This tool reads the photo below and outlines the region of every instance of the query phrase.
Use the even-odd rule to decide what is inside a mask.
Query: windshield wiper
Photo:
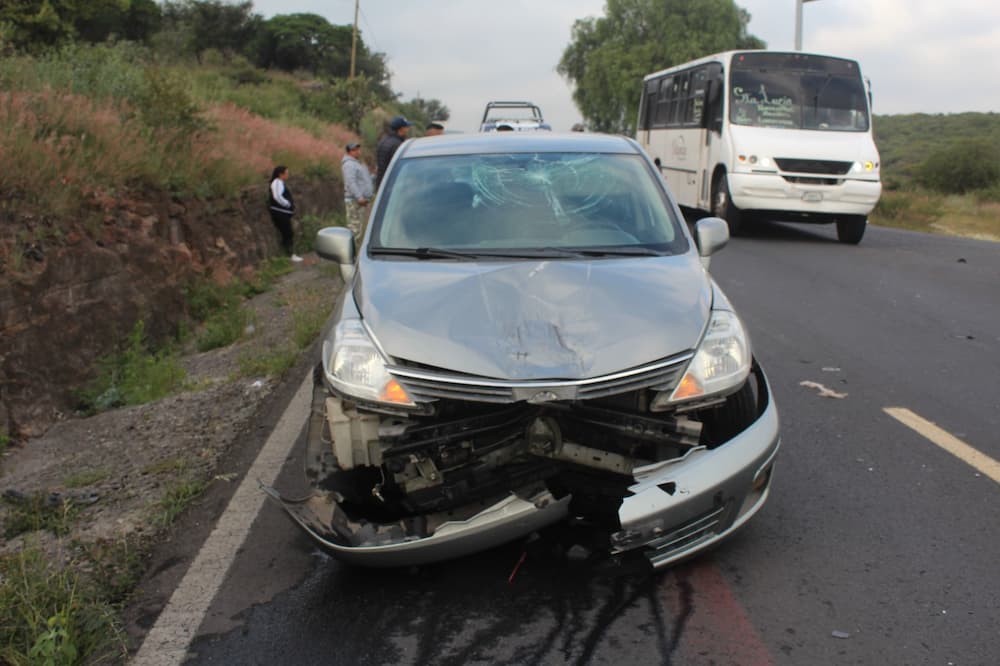
[[[372,255],[405,256],[414,257],[418,259],[446,259],[475,260],[479,256],[475,254],[430,247],[408,248],[394,248],[376,247],[369,250]]]
[[[649,248],[641,247],[616,247],[596,248],[583,248],[574,250],[582,256],[592,257],[613,256],[662,256],[663,253]]]

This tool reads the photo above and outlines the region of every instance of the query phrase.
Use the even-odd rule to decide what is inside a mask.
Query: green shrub
[[[43,554],[36,548],[28,548],[11,555],[0,556],[0,609],[0,663],[18,666],[33,664],[60,666],[109,660],[115,652],[118,659],[125,659],[125,649],[113,609],[101,595],[101,591],[93,589],[67,568],[59,569],[47,565]]]
[[[882,219],[895,220],[902,218],[909,211],[912,200],[912,194],[908,192],[902,193],[896,193],[894,190],[889,192],[883,192],[872,214]]]
[[[934,151],[917,169],[916,177],[920,184],[937,191],[950,194],[963,194],[970,191],[990,188],[1000,182],[1000,159],[997,146],[972,139],[965,139]]]
[[[315,239],[317,234],[320,229],[331,226],[344,226],[344,215],[333,216],[303,215],[298,221],[298,229],[295,239],[295,251],[299,254],[305,254],[313,251],[315,246]]]
[[[143,121],[151,127],[177,129],[187,132],[193,132],[206,127],[206,123],[199,117],[200,110],[190,94],[188,82],[178,73],[161,67],[149,66],[144,71],[144,88],[136,100]]]
[[[231,286],[222,286],[210,280],[199,280],[189,284],[184,291],[189,315],[198,322],[204,322],[214,313],[220,310],[229,308],[239,304],[240,296],[238,289]]]
[[[198,350],[202,352],[230,345],[242,338],[249,325],[254,321],[252,313],[238,303],[213,313],[206,321],[202,333],[198,336],[197,345]]]
[[[128,337],[122,350],[99,360],[99,376],[81,396],[83,410],[90,413],[106,410],[117,406],[142,404],[159,399],[184,389],[186,373],[180,364],[174,351],[169,349],[153,351],[149,348],[145,336],[143,320],[139,320]]]
[[[43,492],[15,499],[5,496],[1,499],[7,507],[7,513],[4,523],[4,537],[9,539],[22,534],[42,530],[46,530],[57,536],[68,535],[78,510],[70,503],[57,501]]]

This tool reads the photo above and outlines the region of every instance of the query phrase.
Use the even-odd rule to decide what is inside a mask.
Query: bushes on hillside
[[[918,167],[916,175],[918,183],[940,192],[951,194],[963,194],[967,192],[992,188],[1000,181],[1000,154],[997,146],[973,139],[965,139],[935,151]]]

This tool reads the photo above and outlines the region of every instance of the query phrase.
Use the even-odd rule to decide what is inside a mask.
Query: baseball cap
[[[345,150],[349,152],[361,147],[361,143],[348,143]]]
[[[402,128],[411,126],[411,124],[405,117],[401,116],[397,116],[392,119],[390,123],[390,128],[395,131]]]

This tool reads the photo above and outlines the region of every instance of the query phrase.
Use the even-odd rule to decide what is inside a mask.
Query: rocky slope
[[[5,205],[0,211],[0,429],[16,440],[39,436],[76,407],[78,391],[95,375],[95,361],[113,350],[140,318],[152,340],[161,340],[173,334],[186,313],[183,288],[195,277],[208,277],[222,283],[249,273],[260,261],[279,252],[278,237],[264,208],[264,186],[227,201],[180,199],[163,193],[95,194],[77,220],[50,220],[17,206]],[[338,207],[341,193],[330,184],[296,183],[297,201],[306,202],[301,214],[326,214]]]

